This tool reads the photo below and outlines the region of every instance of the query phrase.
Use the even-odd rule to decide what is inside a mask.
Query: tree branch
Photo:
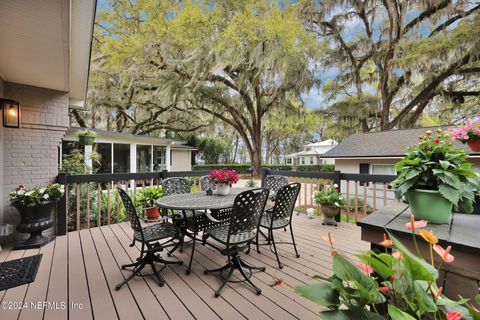
[[[412,20],[404,27],[403,32],[403,33],[407,33],[408,32],[425,19],[431,16],[440,10],[448,6],[451,2],[450,0],[443,0],[431,6],[430,6],[426,9],[422,13]]]
[[[438,26],[430,33],[429,37],[430,37],[439,32],[443,30],[450,25],[456,21],[465,17],[471,14],[480,9],[480,4],[467,11],[462,12],[457,15],[452,17],[444,22]]]

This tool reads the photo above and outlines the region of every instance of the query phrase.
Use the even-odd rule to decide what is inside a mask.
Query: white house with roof
[[[186,141],[162,138],[153,136],[139,135],[107,131],[95,129],[91,129],[96,135],[92,150],[100,155],[100,163],[94,163],[92,164],[98,173],[125,173],[148,172],[158,172],[163,170],[172,171],[191,171],[192,153],[196,149],[190,146],[186,145]],[[71,127],[67,132],[61,144],[59,161],[61,162],[65,155],[69,153],[71,149],[81,147],[75,144],[79,141],[77,133],[84,128]]]
[[[333,164],[335,160],[323,158],[323,155],[338,144],[337,142],[331,139],[313,143],[305,145],[301,152],[293,153],[285,156],[285,160],[286,164],[301,165],[331,164]]]

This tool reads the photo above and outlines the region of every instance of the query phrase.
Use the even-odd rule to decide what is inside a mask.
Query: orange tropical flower
[[[430,231],[425,230],[421,229],[423,230],[419,230],[419,234],[428,242],[433,245],[438,243],[438,238]]]
[[[384,247],[389,248],[393,246],[393,241],[387,238],[387,236],[384,232],[384,240],[381,242],[379,244]]]
[[[447,312],[446,317],[447,320],[462,320],[463,316],[458,312]]]
[[[433,248],[437,254],[439,254],[443,261],[447,263],[452,263],[454,260],[454,256],[450,254],[451,248],[451,246],[448,246],[447,249],[443,249],[440,245],[434,245]]]
[[[424,228],[429,223],[425,220],[423,220],[415,221],[413,215],[411,215],[410,220],[406,225],[406,229],[410,231],[413,231],[417,229]]]
[[[379,286],[379,291],[383,293],[388,293],[393,291],[393,289],[386,286],[381,286],[380,288]]]
[[[431,287],[431,289],[433,293],[435,298],[437,298],[441,295],[443,291],[443,287],[440,287],[437,291],[435,288]]]
[[[335,242],[333,238],[330,237],[330,235],[325,235],[321,237],[322,240],[329,243],[333,243]]]

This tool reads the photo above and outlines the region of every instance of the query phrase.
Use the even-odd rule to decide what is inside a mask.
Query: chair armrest
[[[211,216],[211,212],[207,211],[204,214],[209,220],[216,223],[220,223],[223,222],[223,221],[216,219],[215,218]]]

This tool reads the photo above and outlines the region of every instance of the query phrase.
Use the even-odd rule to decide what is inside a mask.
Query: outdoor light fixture
[[[18,102],[11,100],[4,99],[0,99],[0,103],[2,111],[3,117],[3,125],[4,127],[13,128],[19,128],[20,126],[20,113],[19,102]]]

